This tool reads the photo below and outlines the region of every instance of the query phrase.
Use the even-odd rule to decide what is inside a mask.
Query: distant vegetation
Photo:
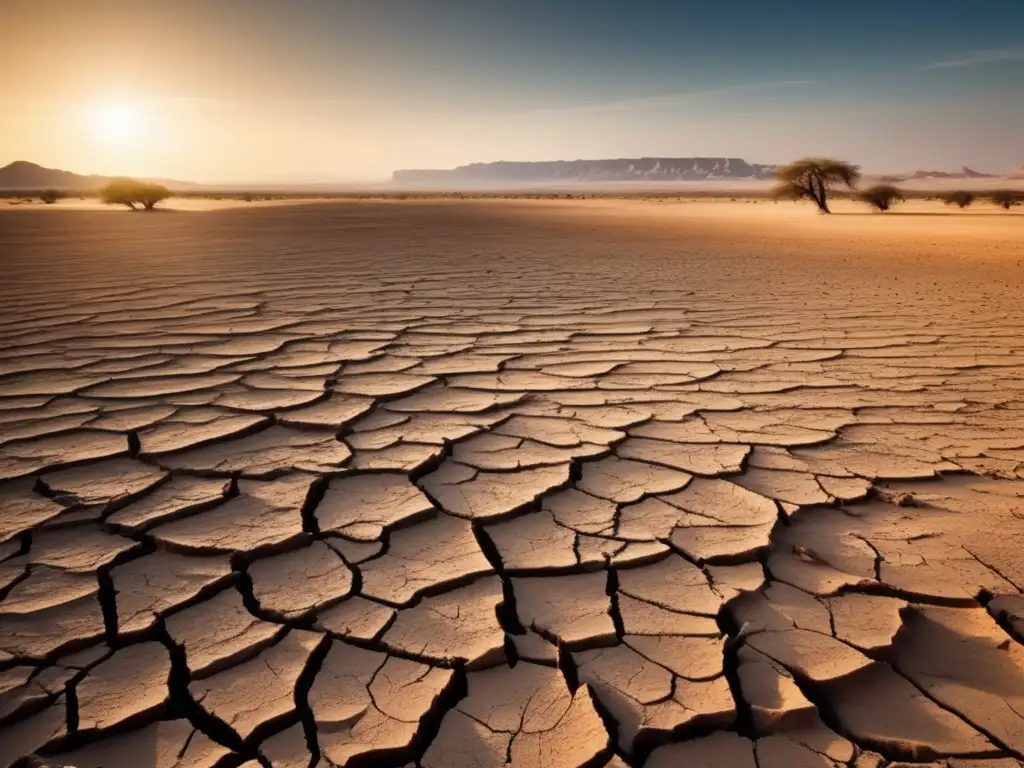
[[[1024,201],[1024,193],[1013,190],[999,190],[991,193],[990,198],[991,201],[1007,210],[1014,206],[1019,205]]]
[[[783,198],[813,201],[817,210],[828,213],[835,200],[861,202],[880,211],[891,210],[894,203],[906,200],[940,202],[963,209],[975,204],[984,205],[988,213],[995,213],[994,206],[1019,213],[1024,205],[1024,188],[1014,186],[1013,176],[1007,181],[980,182],[976,179],[935,186],[915,186],[916,176],[873,177],[869,181],[861,177],[858,166],[840,159],[807,157],[784,166],[763,166],[765,178],[770,173],[777,173],[775,188],[768,184],[738,191],[734,185],[721,186],[709,185],[681,189],[667,183],[664,188],[648,189],[633,185],[608,185],[600,189],[572,192],[556,186],[507,190],[451,191],[374,189],[338,191],[289,188],[238,189],[192,186],[174,190],[173,197],[251,202],[284,199],[306,200],[505,199],[640,199],[661,202],[708,199],[725,199],[744,203]],[[131,178],[75,177],[81,180],[95,179],[94,185],[80,188],[49,183],[22,187],[0,187],[0,206],[52,204],[68,196],[82,199],[99,197],[106,204],[123,205],[132,210],[152,210],[173,193],[165,186]]]
[[[884,212],[889,210],[894,203],[906,201],[905,194],[898,188],[889,184],[879,184],[862,191],[858,195],[859,199],[867,203],[879,211]]]
[[[777,183],[771,194],[777,199],[784,198],[798,200],[807,199],[813,201],[821,213],[830,213],[829,202],[830,196],[838,195],[837,188],[844,186],[851,190],[841,196],[862,201],[879,211],[888,211],[894,204],[905,201],[910,196],[919,199],[928,194],[923,192],[906,192],[888,183],[878,184],[859,191],[855,189],[861,175],[858,166],[838,159],[808,157],[780,167],[776,171]],[[974,202],[977,196],[983,196],[993,203],[1009,210],[1015,206],[1024,205],[1024,191],[1011,189],[975,193],[965,190],[956,190],[940,194],[938,198],[948,205],[966,208]],[[931,200],[936,199],[929,195],[924,199]]]
[[[943,195],[941,199],[948,205],[955,205],[961,209],[969,207],[975,201],[975,196],[972,192],[964,190],[956,190]]]
[[[836,186],[843,185],[852,189],[860,177],[859,167],[844,161],[831,158],[805,158],[779,168],[776,173],[778,182],[773,193],[778,197],[794,199],[808,199],[814,202],[821,213],[830,213],[828,202],[829,192]]]
[[[170,190],[162,185],[134,180],[129,178],[119,178],[111,181],[100,190],[100,197],[103,202],[109,204],[125,205],[135,211],[139,205],[146,210],[151,210],[161,201],[171,196]]]

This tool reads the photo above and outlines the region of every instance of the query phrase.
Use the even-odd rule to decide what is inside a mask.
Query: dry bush
[[[1014,206],[1019,205],[1024,201],[1024,193],[1014,190],[998,190],[991,193],[989,197],[991,201],[1007,210]]]
[[[948,193],[942,197],[943,200],[946,205],[955,205],[962,209],[970,206],[975,201],[975,196],[972,192],[965,190],[957,190]]]
[[[43,191],[40,195],[40,200],[46,204],[54,204],[65,196],[59,190],[51,189]]]
[[[898,188],[892,185],[886,184],[880,184],[871,187],[861,192],[857,197],[862,201],[867,203],[879,211],[884,212],[889,210],[893,204],[905,201],[905,197],[902,191]]]

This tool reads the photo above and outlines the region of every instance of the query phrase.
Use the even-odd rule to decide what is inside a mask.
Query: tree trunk
[[[814,179],[816,183],[816,193],[815,200],[821,213],[830,214],[830,210],[827,203],[827,197],[826,186],[824,180],[820,175],[816,175]]]

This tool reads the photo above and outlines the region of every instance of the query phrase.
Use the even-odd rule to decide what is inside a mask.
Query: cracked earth
[[[178,768],[400,766],[427,768],[714,768],[876,768],[914,763],[955,768],[1024,766],[1024,324],[1019,281],[997,265],[884,254],[852,260],[758,243],[732,248],[667,227],[643,232],[586,210],[564,217],[543,205],[390,203],[140,216],[80,212],[3,218],[5,272],[0,317],[0,765]]]

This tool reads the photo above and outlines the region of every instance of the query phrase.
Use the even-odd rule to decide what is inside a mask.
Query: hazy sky
[[[879,171],[968,166],[999,172],[1024,163],[1024,0],[432,0],[0,0],[0,95],[0,165],[19,158],[80,172],[137,174],[203,181],[385,180],[395,168],[448,167],[473,161],[662,156],[738,156],[753,162],[780,162],[802,154],[833,153]]]

